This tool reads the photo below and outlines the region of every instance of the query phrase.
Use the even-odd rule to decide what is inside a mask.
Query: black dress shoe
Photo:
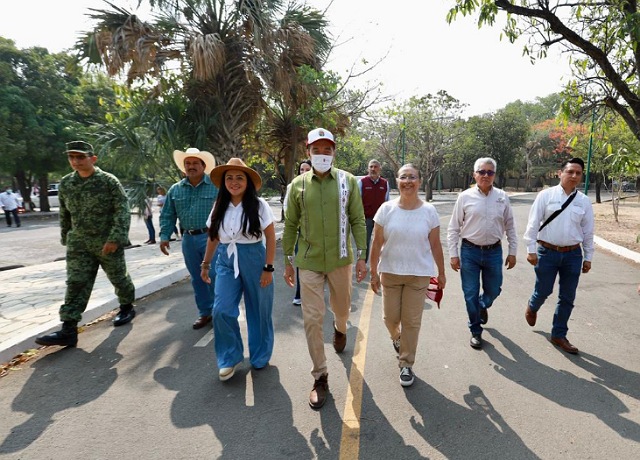
[[[128,323],[135,317],[136,313],[132,306],[121,306],[119,312],[116,316],[112,321],[114,326],[120,326]]]
[[[481,349],[482,347],[482,339],[480,334],[472,334],[470,341],[470,346],[475,349]]]
[[[484,308],[481,308],[480,311],[480,321],[483,325],[487,323],[488,321],[488,309]]]

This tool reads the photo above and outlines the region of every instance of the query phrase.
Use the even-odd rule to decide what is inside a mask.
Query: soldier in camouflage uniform
[[[82,141],[75,141],[67,144],[67,155],[74,172],[63,177],[59,185],[61,241],[67,248],[67,288],[64,302],[59,311],[63,324],[61,330],[37,338],[36,343],[43,345],[75,346],[77,342],[77,326],[88,303],[98,270],[100,265],[114,287],[120,303],[120,311],[113,321],[115,326],[126,324],[134,318],[135,312],[132,304],[135,298],[135,288],[126,268],[124,249],[129,243],[130,213],[126,193],[116,177],[94,166],[97,159],[90,144]]]

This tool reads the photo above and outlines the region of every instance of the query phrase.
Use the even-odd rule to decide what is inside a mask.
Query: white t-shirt
[[[440,225],[438,213],[433,205],[423,202],[421,207],[411,210],[406,210],[399,207],[399,198],[383,203],[374,217],[374,222],[383,227],[384,242],[382,247],[378,269],[379,273],[390,273],[399,275],[436,276],[437,270],[429,242],[429,233]]]

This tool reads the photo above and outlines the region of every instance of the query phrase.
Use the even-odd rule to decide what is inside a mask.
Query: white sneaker
[[[234,376],[236,366],[232,366],[234,367],[225,367],[220,369],[219,372],[219,377],[220,381],[225,381],[229,379]]]
[[[294,304],[292,305],[301,306],[301,299],[299,298],[294,298],[292,302]]]

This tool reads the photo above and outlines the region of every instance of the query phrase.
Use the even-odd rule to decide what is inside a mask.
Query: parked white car
[[[51,208],[59,208],[58,189],[59,184],[55,183],[53,184],[49,184],[47,192],[49,204]],[[40,195],[31,195],[31,201],[36,204],[37,207],[40,207]]]

